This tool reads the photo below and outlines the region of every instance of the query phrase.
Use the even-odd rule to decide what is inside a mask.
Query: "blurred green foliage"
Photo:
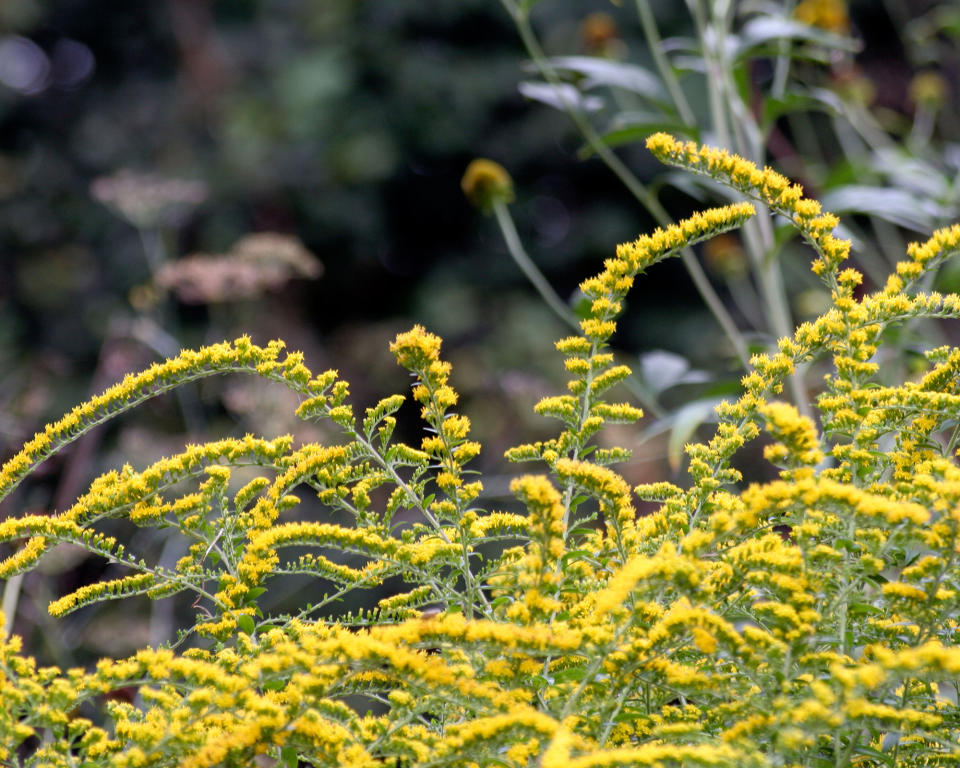
[[[515,88],[522,58],[508,19],[490,2],[357,3],[340,0],[274,3],[251,2],[131,4],[103,9],[94,3],[9,1],[0,16],[0,35],[33,45],[49,69],[23,90],[0,86],[0,251],[3,255],[4,357],[22,364],[35,353],[84,387],[112,321],[130,312],[128,292],[150,277],[139,232],[97,203],[88,190],[95,179],[126,168],[207,183],[208,199],[177,227],[163,232],[167,259],[195,251],[224,252],[247,231],[273,230],[297,234],[326,265],[322,281],[296,287],[296,320],[314,332],[329,333],[349,323],[418,312],[437,291],[434,281],[475,285],[475,302],[521,283],[496,240],[479,240],[477,231],[489,231],[458,194],[459,178],[468,160],[481,152],[496,157],[523,181],[525,223],[544,248],[545,268],[561,271],[568,291],[582,272],[573,261],[598,258],[638,227],[624,208],[611,215],[606,181],[600,168],[567,171],[573,145],[568,129],[546,110],[529,108]],[[205,309],[173,306],[181,344],[229,334]],[[55,51],[67,41],[93,59],[85,77],[56,72]],[[247,307],[243,325],[256,324],[256,307]],[[573,227],[574,214],[586,208],[601,215],[584,217]]]

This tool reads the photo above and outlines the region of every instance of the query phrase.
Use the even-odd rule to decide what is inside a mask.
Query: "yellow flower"
[[[428,367],[430,363],[439,359],[441,343],[440,337],[428,332],[420,325],[415,325],[410,331],[398,334],[395,340],[390,346],[390,351],[394,353],[399,364],[409,370],[420,370]]]
[[[513,184],[511,177],[501,164],[485,158],[479,158],[472,161],[468,166],[461,180],[461,187],[469,201],[486,213],[491,210],[495,202],[512,203],[514,199]]]
[[[850,21],[847,6],[843,0],[802,0],[794,10],[794,17],[807,24],[840,33],[847,33],[850,29]]]
[[[934,71],[924,71],[914,76],[909,85],[909,95],[914,104],[930,108],[941,107],[949,97],[950,91],[949,84],[942,75]]]

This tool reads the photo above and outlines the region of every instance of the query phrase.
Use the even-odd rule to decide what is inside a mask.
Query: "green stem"
[[[694,0],[688,3],[697,33],[703,55],[712,128],[720,147],[732,147],[722,89],[723,74],[719,69],[721,63],[714,54],[713,46],[720,46],[721,41],[711,40],[719,32],[714,28],[712,34],[709,28],[708,21],[699,0]]]
[[[14,621],[20,594],[23,577],[22,573],[15,575],[6,581],[4,586],[2,602],[3,624],[2,630],[0,630],[0,641],[5,641],[10,635]]]
[[[368,456],[390,475],[393,482],[403,490],[407,497],[417,508],[446,544],[451,543],[439,520],[431,513],[420,495],[416,494],[406,481],[398,474],[394,466],[382,456],[364,436],[355,428],[347,427],[344,431],[365,449]]]
[[[152,277],[155,277],[160,268],[169,260],[163,237],[162,231],[156,227],[146,229],[142,228],[137,229],[140,238],[148,268]]]
[[[905,708],[909,698],[910,678],[906,677],[903,681],[902,686],[902,691],[899,710],[900,708],[901,712]],[[902,740],[902,734],[898,734],[898,738],[892,752],[892,765],[898,765],[898,760],[900,748]]]
[[[494,200],[494,212],[509,252],[515,261],[553,312],[577,333],[581,333],[580,320],[559,296],[525,250],[516,229],[508,206],[500,200]],[[623,383],[641,403],[645,409],[659,418],[667,415],[657,402],[655,395],[650,392],[637,380],[632,375]]]
[[[765,247],[763,227],[750,227],[753,222],[749,220],[744,228],[748,254],[757,278],[758,286],[769,328],[777,338],[788,338],[793,335],[792,330],[793,326],[778,258],[769,256],[770,248]],[[791,393],[791,398],[801,414],[808,417],[812,416],[810,398],[801,372],[798,368],[789,377],[787,382]],[[769,225],[769,218],[761,216],[764,221]]]
[[[523,246],[507,206],[501,199],[494,199],[493,210],[510,254],[523,273],[531,282],[550,309],[565,323],[578,333],[580,332],[579,320],[569,307],[559,296],[526,252]]]
[[[500,0],[513,18],[524,45],[537,68],[546,81],[557,89],[557,93],[568,115],[595,154],[599,157],[655,219],[660,226],[667,227],[673,222],[656,197],[642,184],[601,139],[581,111],[563,97],[560,79],[549,63],[530,24],[528,12],[521,9],[511,0]],[[746,369],[749,365],[749,351],[745,340],[700,266],[691,248],[681,250],[681,259],[702,298],[731,342],[736,355]]]
[[[666,86],[683,123],[688,126],[695,126],[695,118],[692,110],[679,84],[673,68],[664,53],[662,47],[662,42],[653,12],[650,6],[649,0],[635,0],[638,14],[648,46],[649,51]]]
[[[771,89],[771,94],[774,98],[782,99],[786,93],[786,88],[791,62],[790,52],[791,42],[788,38],[782,38],[778,44],[777,58],[775,63],[773,83]],[[796,0],[785,0],[783,11],[787,18],[792,15]]]
[[[699,2],[690,4],[706,61],[707,81],[716,135],[729,138],[728,125],[732,127],[736,151],[759,166],[763,164],[763,144],[760,129],[752,113],[741,97],[732,76],[732,67],[726,52],[726,41],[732,20],[732,5],[716,3],[711,6],[709,24]],[[793,325],[779,261],[772,253],[774,244],[773,229],[769,218],[762,209],[755,218],[745,224],[744,233],[748,253],[757,282],[768,327],[777,339],[792,336]],[[801,370],[796,370],[789,378],[788,383],[793,401],[802,415],[812,416],[809,397]]]
[[[914,154],[920,155],[929,144],[935,128],[937,109],[920,103],[916,109],[912,126],[907,141],[907,145]]]

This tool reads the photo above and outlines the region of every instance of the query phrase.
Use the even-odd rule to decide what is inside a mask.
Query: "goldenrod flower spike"
[[[682,142],[663,132],[650,135],[645,146],[662,162],[709,176],[763,203],[790,220],[818,252],[819,257],[812,265],[813,271],[831,284],[840,264],[849,256],[850,242],[833,237],[832,232],[839,222],[836,216],[822,211],[819,202],[803,197],[803,188],[770,168],[760,169],[753,163],[737,155],[722,149],[699,145],[694,142]]]
[[[885,291],[891,294],[905,292],[927,271],[935,269],[946,260],[960,253],[960,223],[952,226],[936,230],[928,241],[921,243],[911,242],[907,248],[908,259],[897,263],[894,274],[889,278]]]
[[[397,336],[390,349],[414,379],[410,392],[428,431],[416,447],[392,440],[405,395],[390,395],[353,414],[348,385],[331,370],[313,378],[298,353],[279,358],[281,344],[258,348],[246,340],[188,353],[126,381],[46,430],[0,472],[0,487],[8,492],[31,466],[91,425],[183,379],[241,369],[284,382],[301,395],[300,417],[330,419],[342,428],[343,443],[328,445],[248,437],[192,446],[139,472],[128,466],[101,476],[67,511],[0,520],[0,544],[21,547],[0,562],[0,578],[30,569],[56,543],[75,544],[119,569],[52,602],[57,616],[100,600],[194,591],[201,614],[188,629],[206,641],[184,651],[161,647],[65,672],[24,657],[18,637],[0,643],[0,761],[130,767],[178,764],[190,768],[251,764],[263,755],[279,762],[370,768],[383,765],[596,767],[799,766],[818,761],[845,766],[955,764],[960,756],[955,684],[960,671],[960,470],[956,459],[960,413],[960,349],[945,345],[925,352],[928,367],[900,385],[877,382],[885,328],[918,317],[960,317],[960,297],[913,290],[920,276],[960,250],[960,226],[939,230],[925,244],[913,244],[883,290],[858,297],[859,272],[838,268],[846,249],[828,233],[837,221],[782,177],[722,152],[660,136],[650,142],[669,161],[710,174],[788,217],[816,247],[834,302],[830,310],[752,360],[737,401],[720,403],[714,436],[687,446],[689,483],[644,483],[635,492],[657,506],[639,516],[625,478],[608,466],[630,457],[628,449],[594,440],[604,425],[637,421],[639,408],[603,399],[631,374],[608,347],[635,276],[685,245],[737,226],[755,213],[749,202],[711,210],[622,245],[582,287],[589,303],[578,334],[556,342],[569,376],[566,393],[541,399],[535,411],[562,422],[557,436],[513,448],[510,459],[543,462],[544,473],[519,476],[510,484],[522,510],[490,513],[476,506],[481,487],[465,467],[478,453],[438,337],[418,325]],[[172,569],[150,565],[94,525],[118,516],[140,526],[168,526],[187,539],[187,550]],[[776,398],[794,366],[825,354],[834,363],[816,403],[819,423]],[[257,600],[276,578],[297,574],[328,591],[294,617],[271,614]],[[773,439],[763,453],[780,475],[745,486],[732,457],[764,430]],[[327,613],[353,591],[379,589],[362,613]],[[100,725],[82,717],[93,698],[106,699]],[[135,705],[102,696],[127,686],[138,689]]]
[[[128,515],[146,525],[154,518],[178,517],[184,528],[189,529],[192,524],[187,515],[189,508],[184,505],[154,506],[158,494],[180,482],[207,474],[221,463],[278,465],[291,448],[292,438],[287,436],[268,441],[248,436],[243,438],[218,441],[199,446],[190,446],[181,454],[159,460],[141,472],[135,472],[129,467],[106,473],[92,483],[90,489],[69,508],[57,515],[10,518],[0,523],[0,541],[9,541],[29,535],[33,537],[23,549],[0,562],[0,578],[7,578],[28,569],[50,548],[61,542],[79,543],[90,549],[100,541],[105,547],[97,553],[109,558],[122,556],[122,547],[112,551],[112,540],[91,539],[95,532],[87,527],[103,518]]]
[[[120,382],[75,408],[60,420],[46,426],[43,432],[37,434],[0,468],[0,500],[6,497],[35,466],[91,429],[153,397],[175,388],[186,382],[229,372],[247,372],[280,382],[307,396],[320,396],[336,376],[332,371],[311,381],[311,372],[304,366],[302,353],[293,353],[280,360],[284,344],[279,341],[270,342],[265,348],[252,343],[248,337],[242,337],[231,343],[221,343],[195,350],[185,350],[176,357],[154,365],[139,374],[129,374]]]

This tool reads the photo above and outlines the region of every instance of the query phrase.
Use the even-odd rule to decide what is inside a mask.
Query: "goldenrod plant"
[[[860,274],[845,264],[850,244],[833,233],[838,221],[786,177],[726,152],[656,133],[647,144],[658,159],[721,183],[748,200],[709,210],[618,247],[599,274],[581,284],[590,307],[579,332],[555,343],[570,377],[567,393],[542,399],[536,411],[561,423],[554,438],[512,448],[507,458],[531,468],[511,481],[520,512],[483,509],[482,483],[467,466],[481,449],[471,438],[438,337],[419,326],[397,336],[390,349],[412,378],[412,389],[356,411],[337,372],[311,373],[301,355],[241,339],[181,355],[127,379],[47,427],[2,467],[0,491],[6,497],[38,464],[92,427],[186,381],[234,371],[262,376],[299,393],[301,419],[331,421],[344,437],[330,446],[249,436],[192,446],[141,471],[128,466],[101,476],[67,511],[7,517],[0,525],[3,579],[31,569],[57,545],[78,546],[112,564],[112,574],[53,600],[49,610],[57,617],[107,600],[173,599],[184,592],[198,613],[176,642],[69,671],[39,665],[12,635],[0,647],[0,760],[8,766],[537,766],[548,768],[619,766],[938,766],[960,764],[960,567],[959,348],[928,349],[926,370],[896,386],[878,383],[878,358],[889,329],[919,317],[960,319],[960,297],[923,291],[923,273],[960,251],[960,225],[910,248],[880,290],[859,294]],[[770,210],[796,228],[814,251],[813,269],[833,298],[829,310],[752,359],[737,400],[721,404],[714,436],[687,446],[689,482],[629,485],[613,467],[630,453],[595,438],[606,425],[637,422],[642,412],[611,395],[629,373],[608,348],[626,297],[637,276],[681,250],[742,225]],[[113,517],[175,531],[189,542],[187,554],[171,569],[148,561],[102,530]],[[264,610],[262,595],[303,574],[328,585],[327,598],[283,615]],[[812,419],[781,398],[784,384],[798,365],[820,359],[831,371],[817,388]],[[776,479],[745,486],[736,462],[741,447],[759,440]],[[412,399],[427,432],[417,445],[396,439],[397,414]],[[363,612],[337,612],[338,599],[393,584]],[[309,494],[330,513],[318,520],[300,500]],[[653,503],[642,515],[634,499]]]
[[[698,207],[728,194],[711,182],[673,173],[653,178],[634,149],[656,130],[729,149],[759,166],[774,163],[811,186],[828,209],[845,215],[843,235],[859,245],[854,258],[869,287],[880,287],[910,241],[958,219],[955,171],[948,146],[957,131],[947,127],[950,92],[938,66],[955,43],[955,4],[933,2],[923,13],[889,0],[861,6],[859,29],[854,6],[846,0],[785,0],[761,3],[701,0],[672,3],[631,0],[580,16],[576,7],[564,8],[547,0],[500,0],[529,58],[519,89],[524,96],[565,114],[581,144],[579,159],[603,162],[651,219],[664,228],[691,209],[676,193],[694,198]],[[704,333],[717,340],[709,353],[692,354],[718,378],[747,369],[751,352],[773,350],[778,339],[789,335],[797,321],[815,318],[830,302],[829,294],[804,268],[803,247],[791,239],[793,232],[759,210],[741,231],[719,239],[700,254],[684,248],[678,255],[714,321],[704,320]],[[870,67],[874,55],[856,56],[870,44],[870,26],[882,23],[890,35],[879,49],[897,39],[913,73],[908,99],[891,111],[889,82]],[[807,417],[819,372],[799,366],[789,378],[784,396]],[[909,365],[911,340],[907,334],[885,348],[892,367]],[[690,437],[673,396],[660,403],[677,437]],[[521,262],[506,207],[496,215],[512,255]],[[955,287],[956,275],[927,272],[926,283]],[[688,341],[680,335],[664,344],[675,353],[692,355]],[[922,334],[938,334],[934,324],[924,323]],[[702,393],[699,405],[706,405],[711,395]]]

